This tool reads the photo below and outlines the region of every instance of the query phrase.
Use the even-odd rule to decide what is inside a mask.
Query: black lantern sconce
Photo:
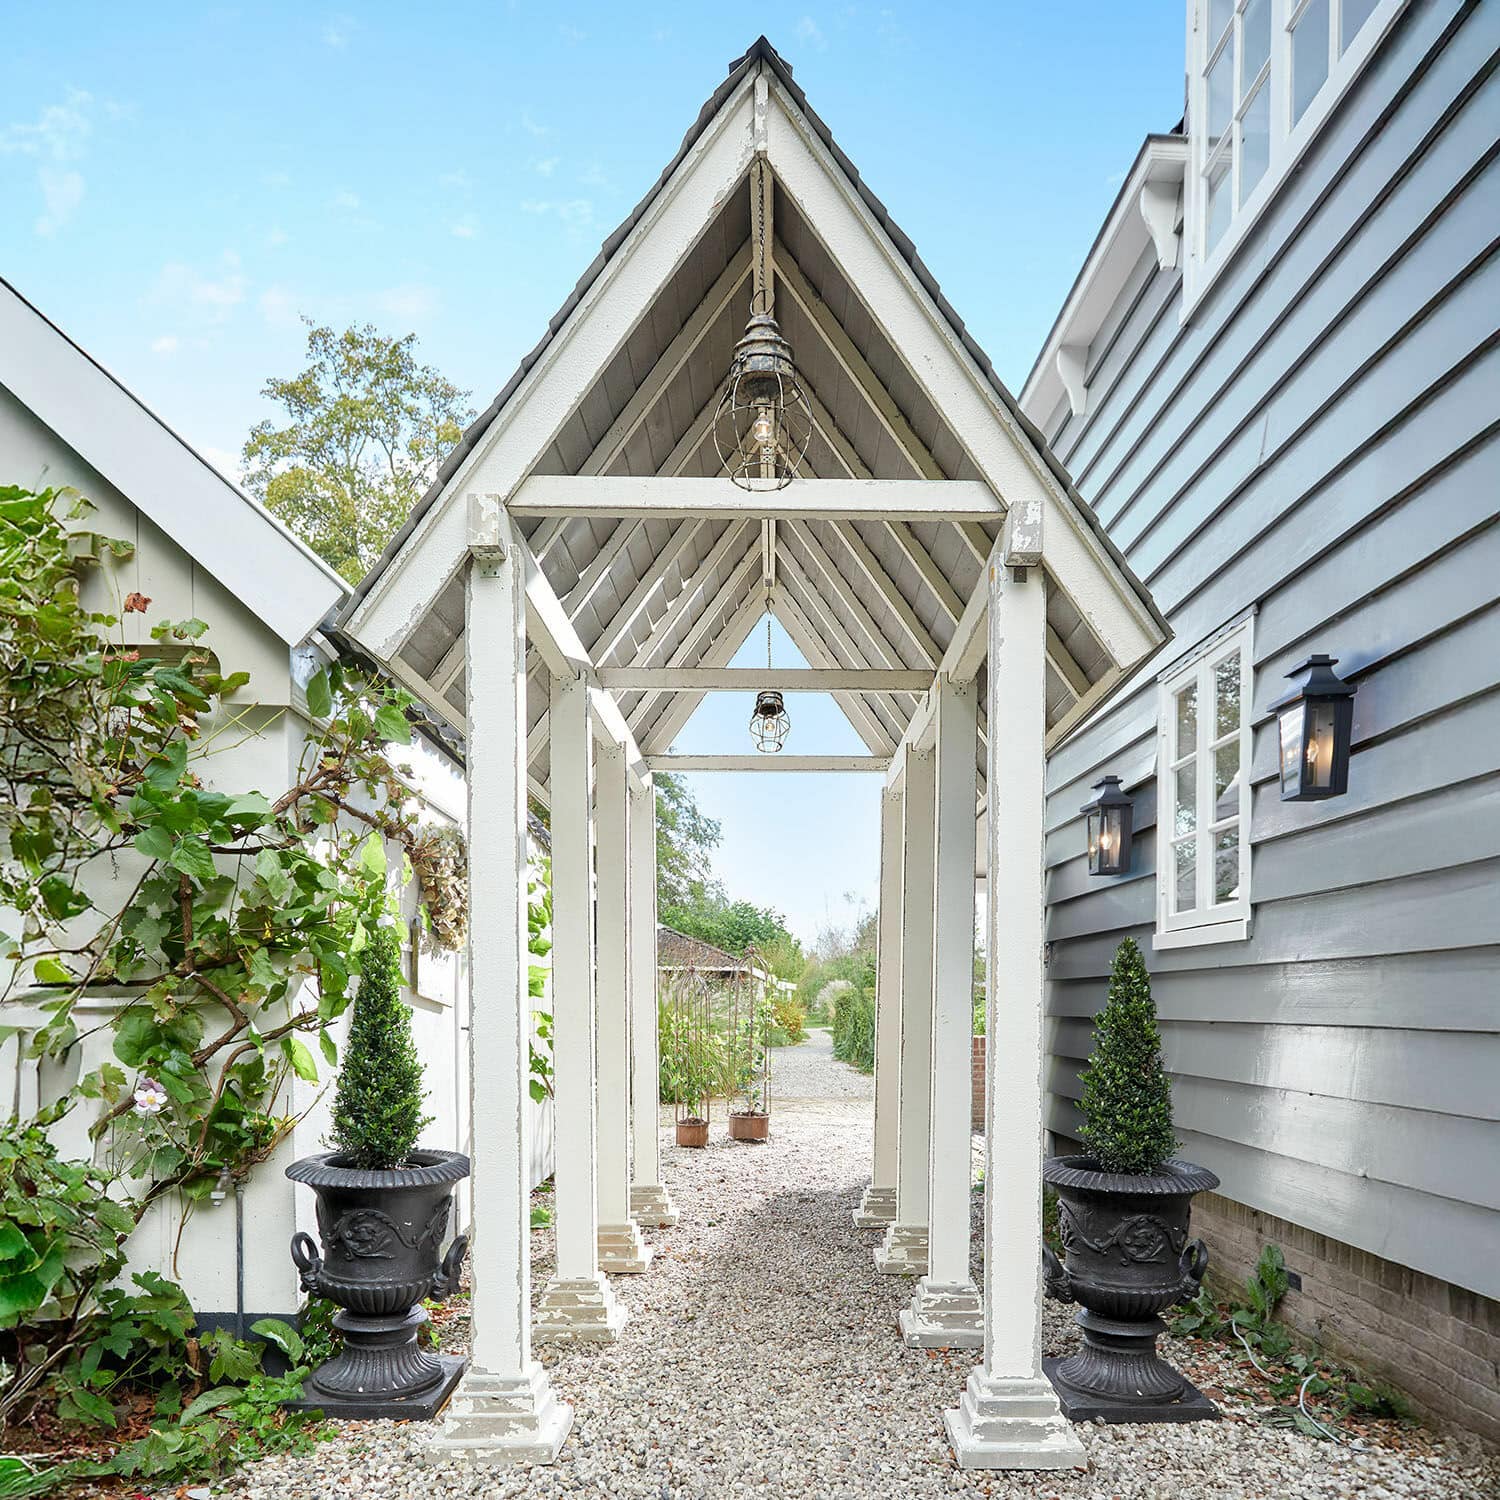
[[[1080,810],[1086,814],[1089,874],[1099,876],[1112,876],[1127,873],[1130,867],[1133,817],[1133,803],[1120,789],[1120,778],[1107,774],[1094,788],[1100,795]]]
[[[1273,706],[1279,722],[1280,780],[1282,800],[1319,800],[1342,795],[1347,791],[1355,686],[1344,681],[1332,670],[1338,659],[1316,653],[1287,674],[1289,679],[1303,678],[1296,691]]]

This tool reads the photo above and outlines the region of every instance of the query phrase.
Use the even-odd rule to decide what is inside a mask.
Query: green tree
[[[716,886],[711,871],[711,853],[721,840],[721,825],[701,811],[689,787],[680,776],[659,772],[655,776],[657,821],[658,903],[662,910],[693,904]]]
[[[1094,1020],[1092,1057],[1081,1075],[1082,1091],[1080,1106],[1086,1120],[1081,1132],[1095,1161],[1107,1172],[1150,1173],[1159,1168],[1177,1149],[1172,1120],[1170,1084],[1162,1062],[1160,1034],[1148,975],[1141,952],[1132,938],[1121,941],[1114,956],[1106,1004]]]
[[[332,1113],[332,1142],[360,1169],[390,1169],[403,1165],[431,1117],[423,1114],[422,1068],[412,1034],[410,1012],[401,997],[399,950],[393,929],[379,925],[370,939],[370,949],[355,1001]]]
[[[268,379],[261,393],[285,411],[285,424],[267,419],[254,426],[243,448],[246,487],[345,578],[358,582],[401,525],[474,414],[465,391],[457,389],[433,367],[416,362],[416,334],[390,339],[368,324],[339,332],[306,319],[308,366],[294,377]]]

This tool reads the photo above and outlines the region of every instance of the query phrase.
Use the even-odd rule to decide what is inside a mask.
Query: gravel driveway
[[[799,1045],[772,1049],[771,1075],[773,1101],[830,1100],[850,1100],[873,1101],[874,1079],[833,1058],[831,1032],[825,1028],[807,1031],[805,1041]]]
[[[766,1146],[731,1144],[718,1117],[707,1150],[663,1149],[664,1173],[683,1215],[677,1228],[648,1232],[658,1254],[647,1274],[614,1278],[632,1318],[616,1345],[540,1351],[559,1395],[576,1406],[574,1429],[555,1466],[528,1471],[430,1469],[413,1458],[428,1429],[391,1423],[351,1424],[310,1457],[269,1459],[230,1483],[230,1491],[251,1500],[318,1500],[345,1493],[367,1500],[434,1500],[437,1496],[650,1497],[654,1500],[735,1500],[743,1496],[926,1497],[958,1493],[1059,1500],[1238,1500],[1242,1497],[1436,1497],[1469,1500],[1500,1493],[1500,1467],[1471,1468],[1473,1452],[1423,1430],[1403,1437],[1409,1450],[1360,1453],[1240,1419],[1245,1407],[1226,1398],[1227,1420],[1215,1423],[1083,1429],[1091,1466],[1084,1472],[1036,1475],[962,1473],[956,1468],[942,1432],[941,1410],[956,1403],[974,1356],[968,1353],[920,1353],[902,1348],[894,1324],[912,1283],[874,1273],[870,1253],[877,1236],[853,1230],[849,1215],[868,1174],[871,1120],[869,1081],[833,1062],[821,1040],[776,1058],[779,1102]],[[1215,1392],[1234,1369],[1185,1341],[1173,1341],[1172,1355]],[[1075,1338],[1066,1309],[1047,1304],[1043,1332],[1051,1353]],[[551,1269],[551,1231],[533,1233],[535,1294]],[[445,1326],[445,1342],[462,1349],[468,1326],[460,1315]],[[849,1082],[857,1080],[860,1099],[829,1098]]]

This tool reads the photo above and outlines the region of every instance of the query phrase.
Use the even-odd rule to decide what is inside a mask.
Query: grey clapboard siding
[[[1500,150],[1499,7],[1413,0],[1189,320],[1182,322],[1180,274],[1135,266],[1091,350],[1087,414],[1053,413],[1053,444],[1171,620],[1176,639],[1101,713],[1054,750],[1048,768],[1049,1127],[1076,1139],[1078,1075],[1117,941],[1134,935],[1152,970],[1183,1140],[1240,1201],[1489,1295],[1500,1290],[1500,718]],[[1253,711],[1251,933],[1241,942],[1154,951],[1156,678],[1173,660],[1249,609],[1256,612]],[[1330,650],[1359,687],[1349,794],[1321,805],[1280,802],[1272,704],[1285,690],[1284,674],[1311,650]],[[1105,771],[1132,786],[1140,838],[1130,874],[1105,881],[1087,876],[1080,806]]]

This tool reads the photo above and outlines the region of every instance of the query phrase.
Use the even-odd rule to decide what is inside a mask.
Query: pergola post
[[[531,1004],[527,982],[526,696],[523,564],[508,517],[495,515],[488,535],[470,539],[484,543],[469,569],[466,598],[468,640],[485,642],[484,651],[467,654],[468,827],[485,835],[471,840],[469,855],[470,1116],[473,1139],[473,1269],[471,1361],[427,1456],[442,1463],[458,1456],[495,1464],[552,1462],[571,1428],[573,1408],[556,1400],[544,1370],[531,1352],[527,1122]]]
[[[873,1167],[871,1180],[853,1214],[853,1223],[860,1228],[883,1228],[894,1222],[896,1211],[900,1081],[903,839],[904,782],[884,789],[881,800],[879,911],[877,917],[877,960]]]
[[[539,1339],[614,1339],[627,1317],[598,1266],[596,1176],[598,1143],[595,1083],[595,928],[592,883],[592,731],[587,678],[577,675],[551,678],[550,769],[553,899],[552,985],[554,1062],[556,1267],[538,1308],[535,1332]]]
[[[651,1227],[668,1227],[677,1223],[679,1214],[660,1178],[658,1013],[657,1009],[657,869],[655,792],[650,780],[630,786],[629,843],[629,1000],[631,1064],[631,1156],[630,1213],[637,1223]]]
[[[987,759],[988,835],[987,1131],[985,1143],[984,1362],[971,1371],[960,1406],[945,1413],[945,1426],[961,1467],[1043,1469],[1083,1465],[1083,1445],[1066,1420],[1040,1365],[1043,950],[1044,890],[1045,584],[1040,566],[1007,568],[996,558],[989,564],[988,739]]]
[[[931,955],[933,982],[929,1164],[928,1266],[899,1322],[906,1345],[916,1348],[980,1348],[984,1342],[981,1296],[970,1275],[971,1099],[968,1087],[972,1046],[976,761],[978,734],[977,688],[974,682],[939,678],[934,689],[936,750],[934,931]]]
[[[874,1256],[876,1269],[887,1274],[923,1274],[927,1271],[929,1195],[929,1117],[931,1088],[932,954],[934,899],[934,835],[935,757],[929,749],[908,749],[904,779],[900,1028],[899,1107],[896,1214]]]
[[[597,979],[598,1175],[597,1192],[599,1268],[608,1274],[646,1271],[652,1256],[630,1214],[629,1127],[630,1056],[628,1015],[630,922],[628,773],[623,745],[606,739],[599,748],[596,772],[596,867]]]

